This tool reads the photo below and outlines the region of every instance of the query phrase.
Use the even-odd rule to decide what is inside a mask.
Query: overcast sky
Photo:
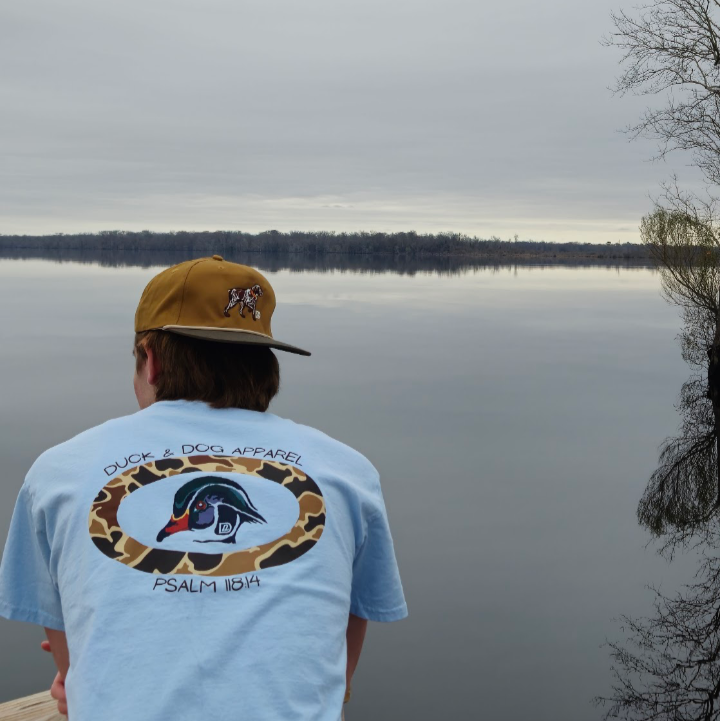
[[[461,231],[472,235],[579,241],[636,240],[638,224],[660,182],[675,170],[686,183],[695,177],[686,157],[676,156],[672,164],[649,162],[655,147],[648,142],[630,142],[619,130],[637,119],[646,100],[614,97],[608,89],[617,74],[618,52],[599,46],[601,37],[611,29],[609,10],[632,5],[628,0],[492,0],[107,0],[25,0],[0,4],[0,233],[74,232],[107,229],[280,229]]]

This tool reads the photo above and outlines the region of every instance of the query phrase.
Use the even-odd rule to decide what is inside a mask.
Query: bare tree
[[[623,50],[622,70],[615,87],[616,92],[643,95],[663,95],[666,99],[664,106],[647,110],[637,124],[627,129],[633,137],[642,136],[658,140],[661,158],[674,149],[691,151],[694,162],[711,184],[720,185],[720,24],[720,0],[655,0],[637,9],[637,16],[621,11],[611,15],[615,31],[605,38],[605,44]]]
[[[683,357],[692,369],[692,377],[683,385],[677,407],[682,417],[681,434],[663,443],[659,466],[652,476],[638,508],[638,519],[655,534],[666,536],[666,547],[672,548],[675,543],[686,541],[704,530],[709,522],[716,520],[720,512],[720,266],[720,237],[713,222],[697,206],[686,200],[684,207],[669,210],[661,208],[642,219],[641,237],[658,264],[664,297],[681,309],[684,325],[680,338]],[[674,189],[670,195],[676,200],[685,197]]]
[[[609,706],[606,717],[638,721],[720,721],[720,433],[720,216],[712,188],[720,182],[720,0],[653,0],[632,14],[622,11],[612,16],[615,29],[605,43],[623,50],[622,71],[615,88],[618,93],[663,96],[661,107],[647,109],[637,124],[627,129],[633,137],[644,136],[658,141],[660,158],[673,150],[687,150],[710,186],[707,202],[679,189],[676,180],[666,185],[655,212],[642,219],[641,236],[659,266],[664,297],[681,309],[684,323],[680,338],[683,356],[693,370],[690,379],[683,385],[677,406],[682,418],[680,433],[663,444],[658,468],[653,474],[638,507],[638,519],[664,541],[660,549],[672,554],[679,545],[692,544],[701,559],[695,582],[672,598],[656,592],[654,614],[646,619],[623,618],[626,643],[610,644],[615,682],[612,696],[598,701]]]
[[[653,474],[638,508],[638,519],[664,540],[662,549],[671,553],[680,545],[692,544],[702,559],[694,583],[672,598],[657,592],[653,616],[644,619],[623,618],[626,642],[610,644],[615,683],[612,696],[597,700],[609,707],[605,717],[637,721],[720,721],[720,410],[720,236],[712,205],[699,205],[675,187],[668,188],[672,209],[659,208],[641,221],[641,237],[659,266],[664,297],[681,309],[684,325],[680,337],[683,356],[694,372],[683,386],[677,406],[682,418],[681,432],[663,444],[659,467]]]

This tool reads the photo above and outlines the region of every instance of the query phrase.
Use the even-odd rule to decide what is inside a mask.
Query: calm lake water
[[[280,354],[284,385],[271,410],[319,428],[365,453],[380,471],[411,616],[401,623],[371,624],[347,720],[472,718],[544,721],[586,721],[602,717],[590,700],[610,689],[609,658],[603,641],[622,637],[615,617],[650,612],[649,582],[670,590],[689,578],[693,565],[682,557],[670,565],[656,555],[635,519],[635,507],[657,459],[658,444],[678,427],[673,401],[688,373],[677,348],[678,314],[659,297],[659,275],[646,268],[525,267],[415,272],[267,271],[280,302],[272,327],[278,337],[313,350],[309,359]],[[142,289],[159,267],[103,267],[97,264],[0,259],[0,412],[1,422],[0,536],[4,542],[16,494],[29,467],[38,453],[107,418],[133,412],[131,340],[134,310]],[[42,631],[0,619],[0,701],[44,689],[53,677],[52,663],[38,647]]]

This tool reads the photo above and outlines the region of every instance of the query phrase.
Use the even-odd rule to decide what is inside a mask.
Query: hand
[[[57,708],[59,713],[66,716],[68,715],[68,709],[65,688],[65,678],[58,672],[55,677],[50,688],[51,697],[57,702]],[[49,641],[43,641],[41,644],[42,651],[51,652],[51,647]]]

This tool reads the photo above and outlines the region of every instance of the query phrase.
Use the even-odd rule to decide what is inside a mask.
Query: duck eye
[[[207,504],[203,501],[201,500],[196,503],[196,508],[199,510],[204,510],[207,506]]]

